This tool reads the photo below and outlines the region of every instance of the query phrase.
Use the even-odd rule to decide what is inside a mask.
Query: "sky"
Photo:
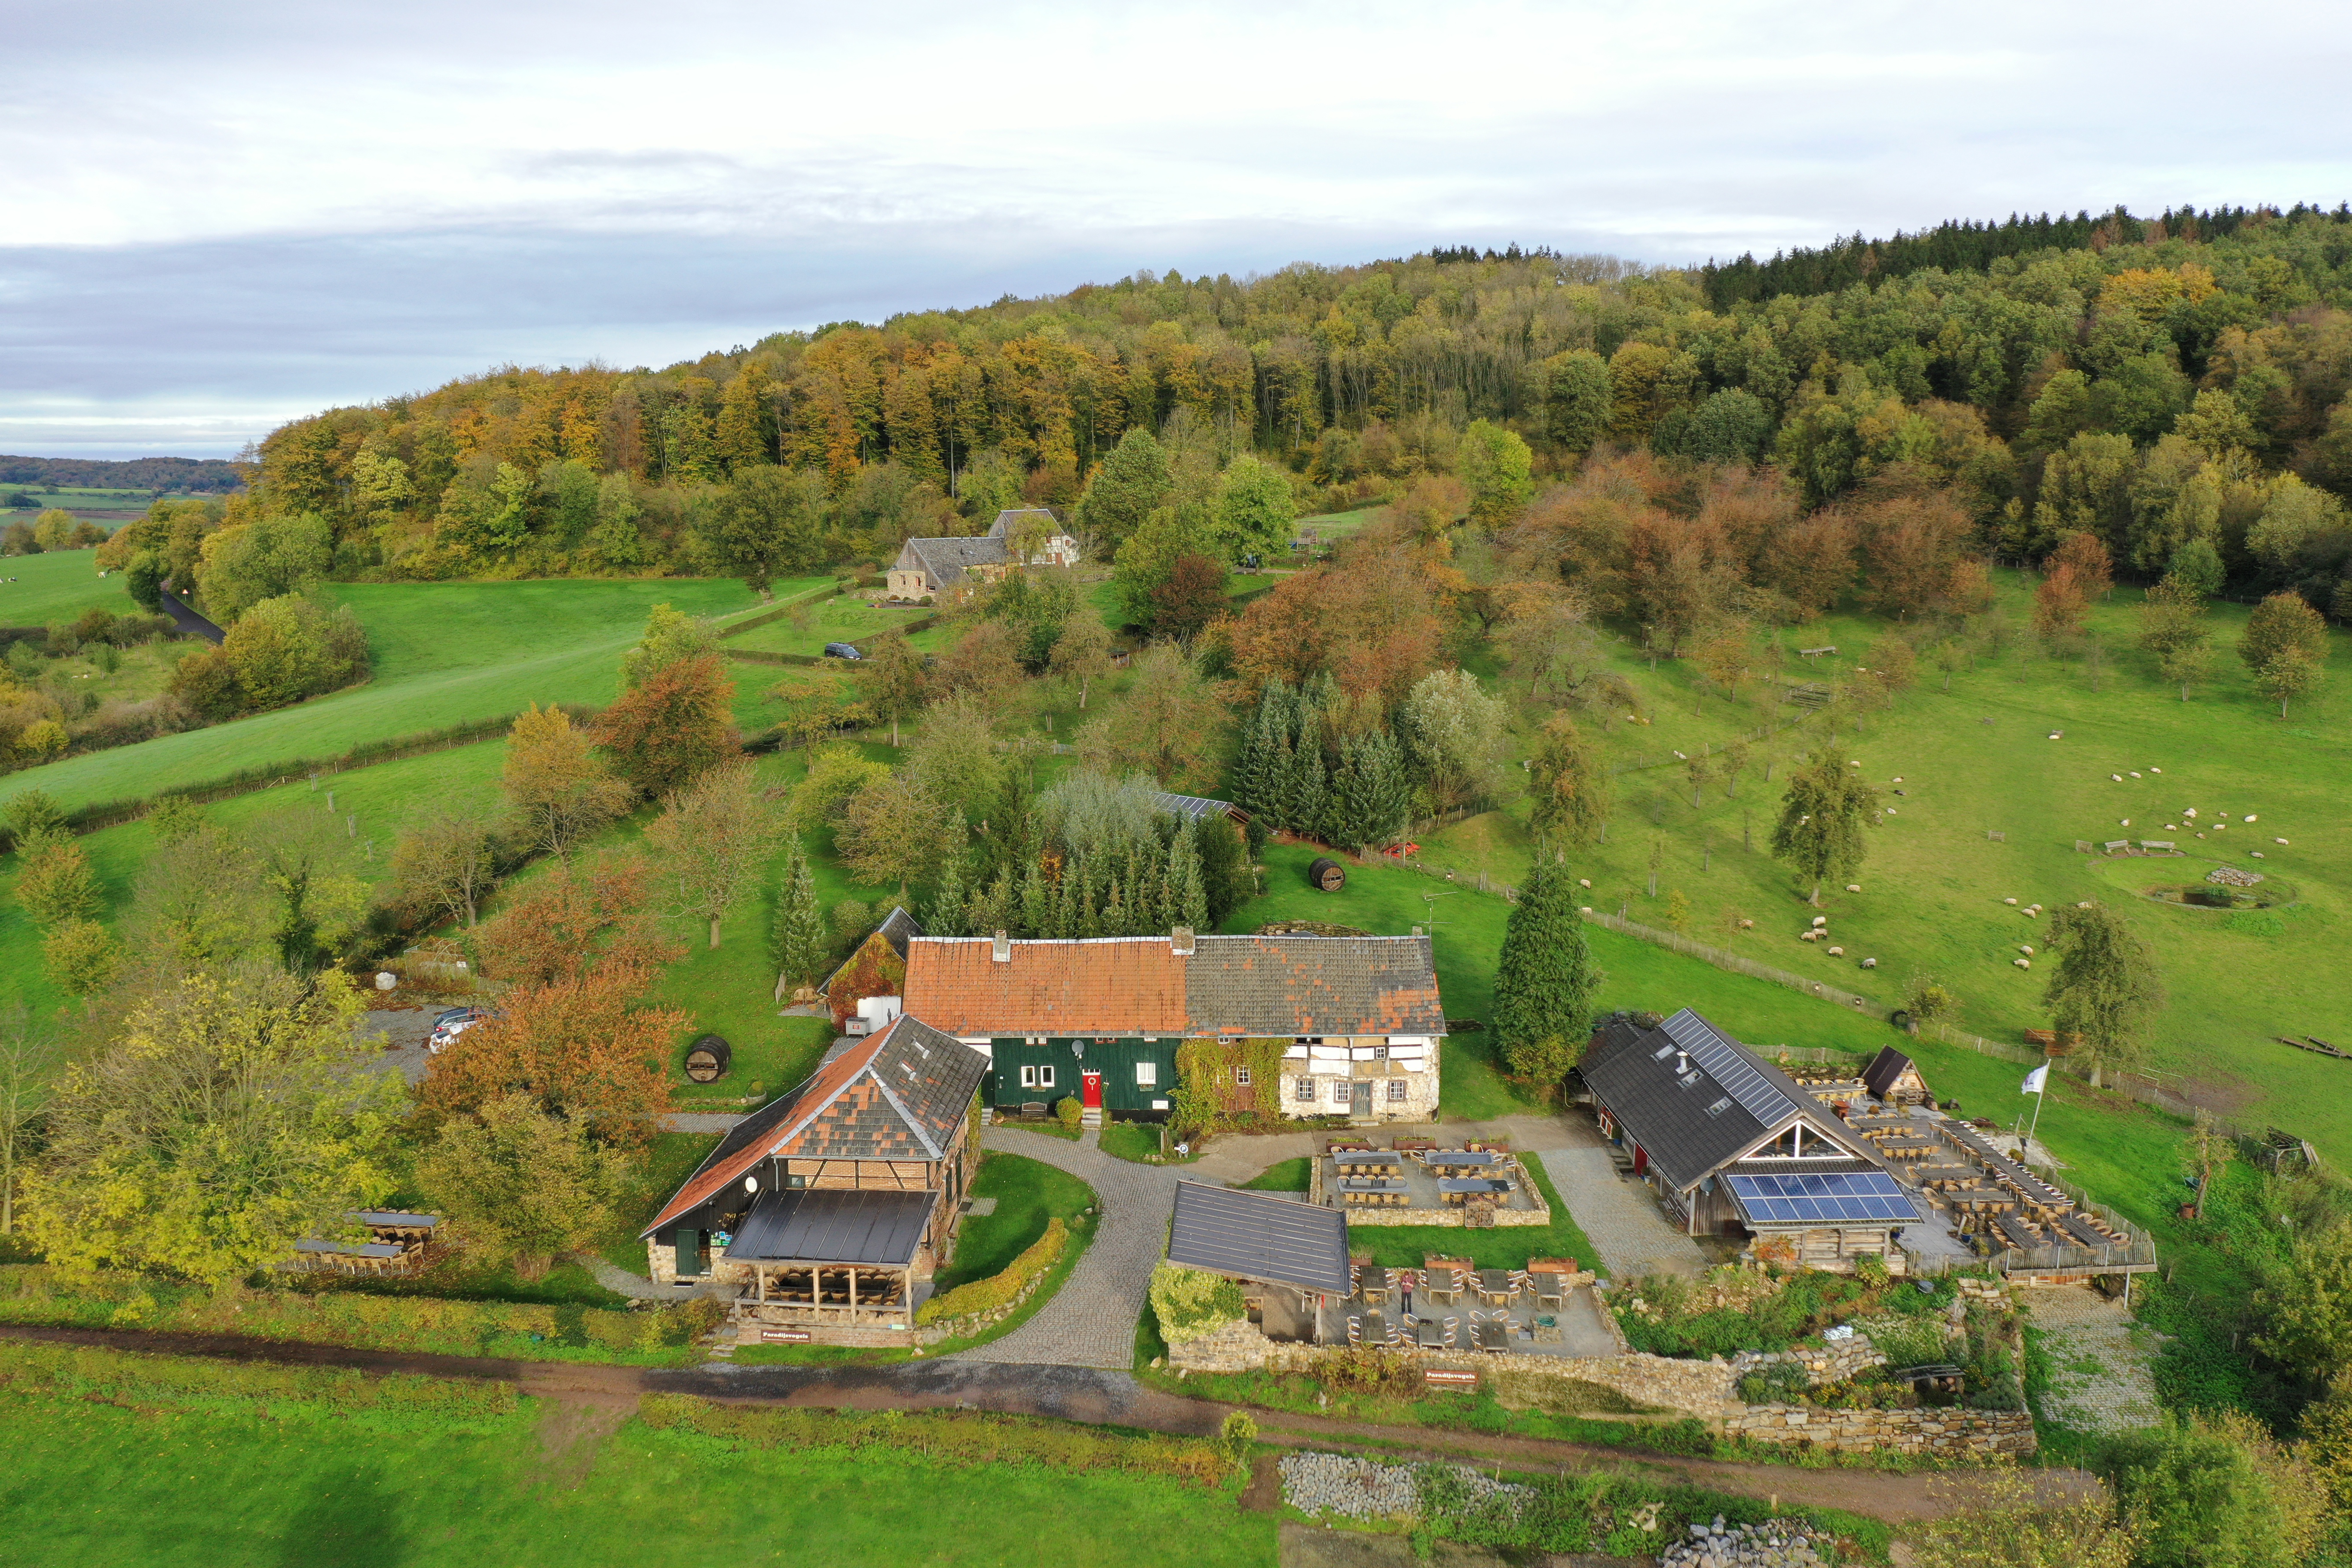
[[[186,0],[0,0],[10,84],[0,99],[0,454],[227,456],[291,416],[415,391],[503,363],[662,364],[792,328],[1049,292],[1149,269],[1244,276],[1302,260],[1339,265],[1450,244],[1546,246],[1668,265],[2014,212],[2343,200],[2352,195],[2352,158],[2336,91],[2352,58],[2352,20],[2340,5],[2136,4],[1640,3],[998,5],[408,0],[397,6]]]

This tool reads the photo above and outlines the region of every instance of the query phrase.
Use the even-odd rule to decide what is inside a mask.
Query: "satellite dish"
[[[747,1175],[743,1181],[744,1191],[748,1194],[756,1194],[759,1189],[759,1184],[756,1176]]]

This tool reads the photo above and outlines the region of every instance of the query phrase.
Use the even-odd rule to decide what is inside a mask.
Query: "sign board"
[[[812,1337],[810,1329],[796,1327],[766,1328],[761,1331],[761,1337],[764,1342],[809,1342]]]
[[[1478,1383],[1478,1373],[1470,1371],[1432,1368],[1425,1369],[1423,1374],[1425,1385],[1433,1388],[1475,1391]]]

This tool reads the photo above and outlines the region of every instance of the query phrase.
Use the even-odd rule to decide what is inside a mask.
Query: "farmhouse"
[[[1818,1268],[1850,1269],[1856,1256],[1877,1254],[1899,1273],[1906,1264],[1895,1237],[1925,1216],[1879,1154],[1803,1088],[1689,1008],[1653,1025],[1622,1013],[1601,1023],[1580,1066],[1603,1134],[1632,1152],[1633,1173],[1649,1184],[1690,1234],[1751,1236],[1759,1255]]]
[[[1077,543],[1049,509],[1034,508],[1001,510],[986,536],[908,539],[886,575],[887,594],[893,599],[918,600],[940,595],[971,582],[998,577],[1016,563],[1013,542],[1017,535],[1035,535],[1036,542],[1026,560],[1028,565],[1075,565],[1078,559]]]
[[[1341,1116],[1362,1121],[1434,1120],[1438,1100],[1440,1047],[1445,1029],[1428,937],[1199,936],[1181,927],[1168,936],[1066,940],[913,938],[908,946],[904,1009],[988,1054],[993,1102],[1004,1106],[1079,1096],[1087,1119],[1164,1120],[1171,1109],[1182,1048],[1211,1078],[1202,1087],[1228,1101],[1265,1107],[1270,1098],[1286,1117]]]
[[[646,1226],[650,1274],[657,1283],[732,1286],[730,1317],[746,1343],[770,1337],[832,1343],[909,1344],[919,1290],[947,1255],[980,1149],[970,1111],[988,1065],[985,1057],[912,1017],[899,1016],[880,1033],[840,1043],[807,1081],[739,1124]]]

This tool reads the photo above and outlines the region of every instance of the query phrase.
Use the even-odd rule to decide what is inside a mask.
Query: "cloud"
[[[1057,289],[1147,267],[1239,274],[1303,258],[1339,263],[1449,243],[1544,243],[1669,263],[2019,210],[2341,197],[2344,168],[2331,120],[2337,48],[2279,49],[2280,38],[2340,37],[2334,11],[2258,0],[2220,30],[2181,0],[2157,0],[2119,27],[2108,7],[1992,1],[1959,18],[1947,9],[1687,0],[1646,4],[1033,5],[670,4],[410,4],[387,13],[246,0],[198,11],[157,0],[89,0],[12,17],[12,93],[0,119],[13,247],[0,247],[0,447],[104,437],[110,419],[269,422],[290,411],[393,394],[510,360],[666,361],[784,327]],[[2199,38],[2194,89],[2135,86],[2178,80],[2179,39]]]

